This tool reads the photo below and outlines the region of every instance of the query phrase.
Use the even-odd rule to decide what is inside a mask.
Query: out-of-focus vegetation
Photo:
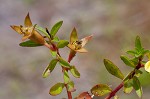
[[[149,45],[150,41],[149,39],[150,33],[150,1],[146,0],[128,0],[124,1],[116,0],[73,0],[60,0],[62,1],[56,0],[0,0],[0,46],[1,44],[0,53],[0,98],[3,99],[43,99],[60,99],[66,96],[66,94],[64,91],[59,97],[53,97],[48,94],[49,86],[55,85],[55,82],[62,80],[62,77],[57,77],[57,73],[53,72],[50,78],[46,79],[42,79],[42,73],[45,67],[51,59],[50,55],[46,53],[47,49],[43,47],[39,48],[22,48],[18,45],[21,40],[19,36],[10,29],[9,25],[16,24],[20,24],[24,18],[24,17],[29,11],[33,22],[49,28],[51,27],[51,25],[60,20],[65,21],[61,29],[58,34],[60,38],[65,38],[69,39],[69,35],[73,27],[76,27],[79,32],[79,38],[81,38],[88,34],[93,33],[94,36],[92,41],[86,46],[90,54],[78,54],[74,61],[71,62],[76,65],[81,73],[81,79],[75,79],[76,87],[79,90],[73,95],[77,96],[79,92],[86,91],[90,89],[94,85],[98,83],[104,83],[111,84],[115,87],[117,85],[118,79],[115,79],[107,73],[102,61],[104,57],[110,59],[121,68],[125,75],[130,68],[126,67],[119,58],[119,54],[124,54],[125,51],[132,48],[134,44],[134,38],[138,35],[140,36],[144,46],[148,49],[150,49]],[[150,83],[149,76],[144,76],[140,78],[143,85],[143,89],[144,93],[143,99],[147,99],[149,96]],[[138,99],[134,92],[133,95],[128,95],[120,93],[121,99]],[[68,52],[62,50],[61,52],[64,56],[69,53],[69,49]],[[145,71],[144,75],[148,75]]]

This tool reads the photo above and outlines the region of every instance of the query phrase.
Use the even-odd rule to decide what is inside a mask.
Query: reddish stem
[[[77,53],[75,52],[71,50],[69,55],[68,58],[68,59],[69,64],[75,55]],[[70,91],[67,91],[68,96],[68,99],[72,99],[72,96]],[[67,85],[65,85],[66,89],[67,90]]]
[[[70,91],[67,91],[68,98],[68,99],[72,99],[72,96]],[[67,90],[67,86],[64,87],[66,87],[66,91]]]
[[[123,87],[124,83],[123,82],[117,86],[109,95],[110,96],[108,96],[104,99],[109,99],[114,96],[115,96],[116,93]]]

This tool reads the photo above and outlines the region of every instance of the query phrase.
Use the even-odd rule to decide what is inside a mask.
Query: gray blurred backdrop
[[[77,96],[81,92],[85,91],[89,91],[92,86],[99,83],[106,83],[114,88],[121,82],[119,79],[114,77],[107,72],[103,64],[103,59],[107,58],[113,61],[123,72],[125,74],[132,70],[132,69],[124,65],[120,58],[119,58],[121,54],[125,54],[125,51],[129,50],[134,48],[134,40],[137,34],[140,36],[143,44],[146,48],[150,49],[150,10],[150,0],[0,0],[0,99],[61,99],[67,97],[65,89],[59,96],[53,97],[49,95],[49,88],[56,83],[63,81],[63,77],[58,73],[62,70],[59,65],[52,73],[51,76],[46,79],[42,78],[42,73],[44,69],[52,58],[50,54],[48,49],[44,47],[32,48],[25,48],[18,46],[21,41],[21,36],[11,29],[9,25],[18,25],[23,24],[24,18],[27,14],[29,12],[33,23],[39,24],[41,26],[51,28],[53,24],[61,20],[64,21],[63,25],[59,31],[57,35],[62,39],[69,39],[70,32],[72,31],[73,27],[76,27],[79,34],[79,38],[92,34],[94,35],[93,39],[85,47],[89,50],[88,54],[78,54],[71,63],[77,67],[81,74],[81,78],[77,79],[71,76],[71,79],[74,80],[77,91],[73,93],[73,96]],[[143,88],[144,94],[143,99],[148,99],[150,96],[149,92],[150,90],[150,75],[144,71],[144,75],[140,78]],[[120,99],[138,99],[138,98],[134,91],[130,95],[124,94],[122,90],[118,92],[118,96],[120,96]],[[67,58],[69,51],[68,47],[63,50],[60,50],[62,55]],[[101,99],[105,98],[99,98],[95,97],[95,99]]]

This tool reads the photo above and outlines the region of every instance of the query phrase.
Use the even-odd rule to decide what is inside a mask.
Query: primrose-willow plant
[[[11,25],[11,28],[20,34],[23,35],[22,40],[23,42],[20,43],[20,46],[25,47],[31,47],[46,46],[50,51],[53,58],[45,69],[42,75],[43,77],[44,78],[49,77],[52,72],[55,68],[57,63],[63,68],[59,71],[62,72],[62,73],[64,81],[62,82],[58,82],[50,88],[49,93],[50,95],[55,96],[60,94],[65,87],[66,89],[68,99],[73,99],[72,94],[76,89],[74,85],[74,83],[70,78],[69,72],[76,78],[80,78],[80,74],[76,67],[70,63],[71,61],[75,56],[77,52],[82,53],[86,53],[87,51],[84,47],[87,42],[92,38],[92,35],[86,37],[80,40],[78,38],[77,32],[75,28],[72,31],[70,37],[70,41],[66,40],[60,40],[57,36],[56,34],[62,25],[63,21],[60,21],[55,24],[50,31],[46,27],[45,29],[41,27],[36,24],[33,25],[30,18],[29,13],[28,13],[24,21],[24,26],[20,25],[21,26]],[[132,57],[128,57],[124,55],[120,57],[123,62],[128,66],[129,66],[134,69],[125,76],[123,74],[119,69],[114,63],[107,59],[104,59],[104,64],[108,72],[113,75],[121,79],[121,81],[119,85],[114,89],[110,88],[110,86],[106,84],[98,84],[92,87],[90,91],[80,93],[78,96],[74,97],[76,99],[91,99],[95,96],[100,97],[104,95],[107,95],[105,99],[109,99],[113,97],[115,98],[113,99],[118,99],[118,97],[116,94],[122,87],[125,94],[126,93],[130,93],[134,88],[140,99],[142,96],[142,90],[139,79],[138,78],[142,73],[141,68],[144,67],[147,72],[150,72],[150,51],[143,48],[140,41],[140,37],[138,36],[137,35],[135,42],[135,48],[136,49],[127,51],[127,53],[132,55]],[[63,48],[66,47],[70,48],[70,52],[68,56],[68,60],[64,59],[61,55],[59,49]],[[148,61],[143,60],[146,55],[148,57]]]

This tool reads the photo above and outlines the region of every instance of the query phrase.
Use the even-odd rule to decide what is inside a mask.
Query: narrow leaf
[[[96,96],[102,96],[107,94],[111,92],[112,90],[108,85],[104,84],[97,84],[99,85],[95,85],[91,90],[91,93],[95,95]]]
[[[124,84],[124,93],[128,93],[127,94],[131,93],[132,89],[133,91],[133,86],[132,79],[131,79],[125,83]]]
[[[19,44],[20,46],[25,47],[33,47],[42,46],[44,45],[40,44],[34,42],[30,40],[23,42]]]
[[[70,80],[70,78],[67,71],[65,69],[64,74],[64,83],[67,84]]]
[[[140,77],[140,76],[143,72],[140,70],[135,70],[135,75],[136,77]]]
[[[66,40],[60,40],[57,45],[58,48],[63,48],[69,44],[70,43]]]
[[[142,53],[142,55],[146,55],[150,53],[150,51],[148,50],[144,50]]]
[[[60,65],[66,68],[70,68],[70,64],[62,58],[60,57],[58,57]]]
[[[70,72],[71,72],[74,77],[79,78],[80,78],[80,74],[76,68],[75,66],[71,66]]]
[[[130,60],[134,63],[135,67],[138,63],[139,61],[139,58],[135,57],[132,59]]]
[[[130,50],[125,53],[129,54],[134,55],[136,54],[136,51],[132,50]]]
[[[140,38],[141,37],[137,36],[135,42],[135,47],[138,49],[142,49],[141,40],[140,42]]]
[[[54,37],[62,25],[63,21],[60,21],[58,22],[52,27],[51,32],[50,34]]]
[[[74,83],[75,82],[72,81],[68,82],[67,86],[67,90],[71,92],[73,92],[77,89],[74,88]]]
[[[142,99],[142,92],[143,94],[142,89],[140,82],[136,76],[134,76],[133,79],[133,87],[136,91],[136,92],[140,99],[141,97]]]
[[[53,58],[56,58],[57,54],[57,52],[55,51],[50,50],[50,52]]]
[[[55,96],[61,93],[64,87],[64,83],[58,83],[53,86],[51,88],[49,92],[50,95]]]
[[[133,62],[127,57],[122,55],[121,57],[120,55],[121,60],[128,66],[135,68],[135,66]]]
[[[108,72],[113,75],[121,79],[125,78],[124,77],[124,76],[117,66],[110,61],[111,60],[104,59],[104,64]]]
[[[59,40],[59,39],[56,35],[55,38],[54,36],[52,42],[57,42],[58,44]]]
[[[43,78],[45,78],[49,76],[50,74],[54,69],[58,61],[57,59],[53,59],[46,68],[43,73]]]
[[[47,30],[41,27],[36,25],[36,27],[35,28],[42,33],[47,37],[50,38],[49,34],[45,31]]]

